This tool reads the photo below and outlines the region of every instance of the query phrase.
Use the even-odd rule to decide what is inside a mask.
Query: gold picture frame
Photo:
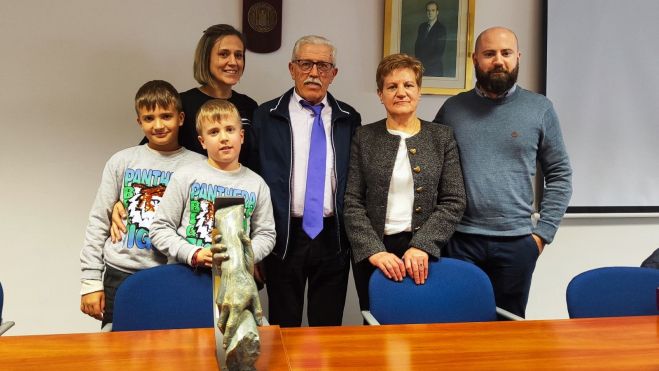
[[[428,24],[429,18],[426,11],[427,7],[432,11],[434,7],[430,6],[428,0],[385,0],[384,40],[384,56],[396,53],[404,53],[417,56],[422,62],[426,62],[421,93],[426,94],[454,95],[473,88],[473,76],[474,72],[472,58],[474,26],[475,0],[434,0],[439,7],[435,23],[429,28]],[[443,47],[439,53],[430,52],[430,57],[422,57],[429,53],[422,51],[422,35],[443,35],[432,31],[439,27],[443,29],[445,40]],[[436,59],[438,53],[441,57]]]

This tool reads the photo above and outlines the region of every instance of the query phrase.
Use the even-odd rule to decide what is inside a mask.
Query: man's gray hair
[[[296,60],[299,50],[301,46],[306,44],[319,45],[325,45],[331,48],[331,61],[336,67],[336,48],[331,41],[324,37],[315,35],[308,35],[302,37],[297,40],[294,46],[292,54],[292,61]]]

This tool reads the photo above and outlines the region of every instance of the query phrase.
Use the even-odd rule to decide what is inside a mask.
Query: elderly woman
[[[395,54],[384,58],[378,66],[376,76],[378,95],[387,112],[387,118],[359,128],[353,138],[345,202],[344,218],[353,253],[355,282],[362,311],[368,309],[368,281],[374,270],[379,268],[390,280],[401,281],[407,274],[418,284],[424,284],[428,274],[428,260],[440,258],[440,248],[447,243],[462,215],[466,204],[465,193],[457,146],[451,129],[446,126],[421,120],[417,116],[416,111],[420,96],[423,68],[418,59],[402,54]]]

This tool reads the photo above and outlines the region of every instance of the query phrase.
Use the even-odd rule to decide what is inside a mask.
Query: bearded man
[[[526,90],[516,84],[520,57],[517,37],[511,30],[501,27],[486,29],[478,36],[472,58],[477,78],[476,88],[447,99],[433,121],[452,126],[458,144],[467,195],[467,208],[461,221],[442,255],[471,262],[483,269],[492,280],[497,306],[524,318],[533,273],[537,259],[546,245],[552,242],[572,193],[571,176],[572,172],[556,113],[547,97]],[[537,203],[539,209],[534,209],[533,180],[536,174],[537,164],[540,164],[543,192]]]

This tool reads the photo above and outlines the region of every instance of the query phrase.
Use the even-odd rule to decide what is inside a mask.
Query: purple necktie
[[[312,126],[311,137],[307,170],[307,175],[302,227],[309,237],[313,239],[320,233],[323,228],[323,213],[325,182],[326,158],[326,136],[321,114],[323,107],[322,103],[315,105],[303,100],[299,101],[303,107],[312,111],[314,119]]]

